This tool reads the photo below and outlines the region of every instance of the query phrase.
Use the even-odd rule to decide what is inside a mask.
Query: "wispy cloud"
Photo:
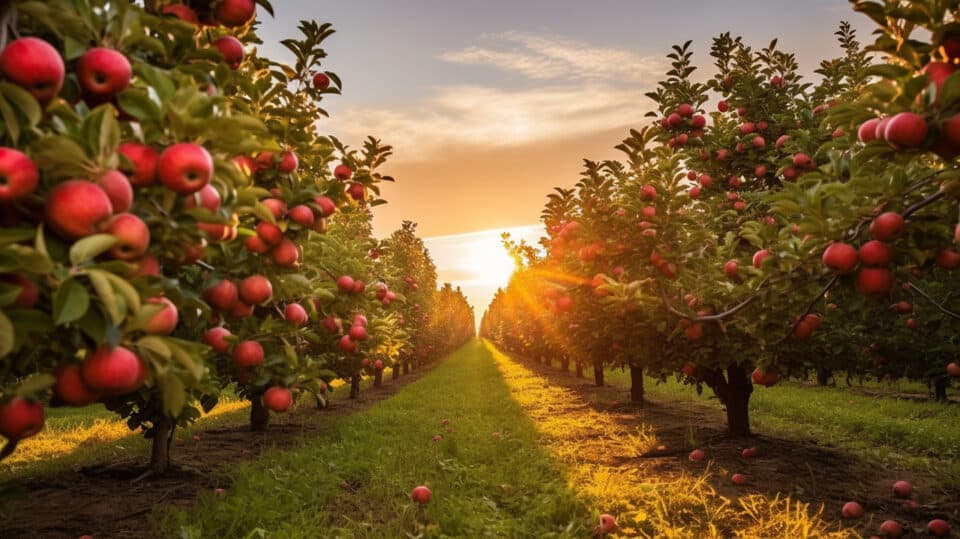
[[[664,64],[660,57],[646,57],[625,49],[591,46],[585,43],[556,36],[547,36],[516,32],[483,35],[484,46],[474,46],[441,54],[442,59],[451,63],[489,65],[505,70],[518,72],[532,79],[595,80],[640,83],[647,82],[651,76],[662,72]]]
[[[360,107],[348,108],[340,117],[337,128],[351,136],[359,136],[370,132],[382,134],[396,147],[398,160],[426,159],[449,146],[475,145],[488,148],[520,145],[571,137],[641,122],[649,101],[643,94],[651,89],[663,69],[663,62],[622,49],[600,47],[559,37],[510,32],[482,37],[483,45],[442,53],[438,57],[445,62],[493,67],[525,76],[531,83],[520,89],[505,88],[494,83],[487,85],[452,85],[438,87],[433,95],[410,107],[388,109]]]

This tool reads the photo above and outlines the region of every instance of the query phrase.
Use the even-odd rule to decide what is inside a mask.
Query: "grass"
[[[812,509],[808,504],[786,497],[771,497],[760,494],[743,494],[734,501],[719,494],[712,485],[711,478],[717,472],[709,469],[699,474],[692,474],[668,460],[658,467],[655,461],[631,458],[659,446],[656,430],[645,424],[632,430],[619,423],[613,415],[596,411],[575,390],[549,384],[546,379],[504,354],[494,351],[493,355],[511,390],[512,397],[521,404],[543,434],[546,446],[564,465],[568,482],[578,485],[579,491],[598,508],[616,515],[623,535],[672,539],[738,537],[748,538],[787,537],[798,539],[859,537],[858,533],[823,518],[823,509]]]
[[[130,431],[123,420],[100,404],[78,408],[66,407],[45,409],[45,428],[38,435],[22,441],[12,455],[0,463],[0,482],[44,476],[99,463],[108,463],[149,454],[150,444],[138,432]],[[177,430],[176,436],[179,442],[185,442],[194,435],[209,429],[232,425],[242,425],[248,421],[248,402],[238,400],[232,393],[226,392],[218,404],[209,414],[205,414],[193,425]],[[349,391],[345,388],[331,393],[333,400],[346,399]],[[331,384],[334,390],[344,385],[341,380]],[[364,380],[364,386],[372,385],[372,377]],[[388,379],[391,369],[385,369],[384,380]]]
[[[372,408],[332,420],[330,433],[321,439],[305,439],[299,448],[265,453],[258,462],[243,465],[232,473],[232,485],[224,496],[202,495],[198,506],[188,511],[171,509],[157,517],[166,535],[184,537],[417,537],[582,537],[588,535],[592,520],[589,511],[568,486],[556,460],[541,447],[541,434],[515,401],[486,348],[476,340],[455,353],[428,375]],[[410,490],[421,483],[432,489],[433,500],[422,510],[409,499]],[[443,440],[431,441],[438,434]],[[448,428],[441,422],[450,419]]]
[[[755,432],[795,440],[812,440],[891,467],[932,473],[943,488],[957,488],[960,484],[960,429],[949,427],[960,424],[960,406],[881,396],[869,396],[852,392],[841,387],[821,387],[785,382],[771,388],[756,388],[750,399],[751,424]],[[691,388],[672,379],[659,385],[654,379],[645,378],[646,395],[654,399],[694,403],[720,409],[720,404],[708,388],[699,396]],[[629,372],[614,370],[606,373],[606,383],[626,389],[630,387]]]

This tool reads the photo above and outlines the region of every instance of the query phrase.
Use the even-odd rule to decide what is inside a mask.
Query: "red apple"
[[[159,261],[155,255],[147,254],[137,261],[135,273],[134,271],[133,277],[157,277],[161,275]]]
[[[339,318],[333,315],[329,315],[323,319],[323,325],[326,330],[331,333],[338,333],[341,331],[340,326],[341,324]]]
[[[34,192],[39,182],[39,173],[37,167],[29,157],[16,149],[5,147],[0,147],[0,204],[15,202],[21,200]]]
[[[775,142],[775,148],[779,150],[780,149],[788,142],[792,139],[789,135],[780,135]]]
[[[822,255],[822,260],[825,266],[836,273],[843,274],[849,273],[856,267],[858,258],[856,249],[847,243],[836,242],[829,245]]]
[[[161,310],[155,314],[148,320],[144,324],[143,329],[146,333],[153,334],[167,335],[172,333],[175,329],[178,323],[179,319],[177,308],[167,297],[157,297],[147,298],[144,303],[162,305]]]
[[[851,501],[844,504],[842,508],[841,513],[844,518],[859,518],[863,515],[864,511],[862,506],[858,502],[854,501]]]
[[[77,78],[83,93],[95,103],[102,103],[111,99],[129,85],[133,75],[131,64],[127,58],[121,52],[107,48],[98,47],[89,49],[78,59],[76,68]]]
[[[209,287],[203,292],[203,299],[213,308],[219,311],[226,312],[232,309],[239,300],[239,294],[238,289],[234,283],[229,279],[225,279]]]
[[[73,179],[59,184],[48,195],[45,211],[45,221],[51,230],[65,239],[74,240],[96,233],[98,226],[113,214],[112,205],[108,196],[97,184],[84,180]]]
[[[290,210],[289,215],[291,220],[304,227],[310,228],[314,224],[315,218],[312,208],[306,205],[297,205]]]
[[[233,358],[238,367],[245,368],[256,367],[262,365],[264,358],[264,350],[258,341],[246,340],[236,344],[233,351]]]
[[[936,92],[936,97],[935,104],[939,104],[942,87],[944,82],[956,71],[956,67],[951,64],[943,62],[929,62],[920,72],[929,78],[930,83],[934,85]]]
[[[333,214],[336,210],[336,205],[333,200],[328,197],[324,196],[317,196],[314,200],[318,207],[322,217],[328,217]]]
[[[944,269],[951,270],[960,267],[960,251],[951,247],[949,248],[944,248],[938,251],[936,258],[936,264]]]
[[[913,488],[912,484],[907,481],[903,480],[898,480],[893,484],[892,489],[893,493],[896,497],[905,498],[910,497],[912,492]]]
[[[184,203],[185,207],[191,209],[199,207],[204,208],[213,213],[217,213],[221,205],[221,196],[215,187],[210,184],[206,184],[203,188],[187,197]]]
[[[334,168],[334,176],[338,179],[344,181],[348,180],[353,176],[353,171],[347,164],[341,164]]]
[[[356,201],[361,201],[365,199],[366,193],[366,188],[362,184],[356,183],[350,183],[346,191],[349,196]]]
[[[729,110],[729,106],[727,102],[724,100],[720,100],[717,105],[718,111],[722,112],[726,112]]]
[[[144,187],[154,184],[156,180],[157,170],[157,165],[159,158],[158,152],[152,147],[134,142],[124,142],[119,145],[117,149],[118,154],[128,160],[132,166],[130,167],[122,166],[121,169],[127,176],[132,186],[137,187]]]
[[[16,441],[34,436],[41,431],[44,425],[44,408],[39,402],[28,400],[22,397],[14,397],[0,404],[0,434],[9,440]]]
[[[725,263],[724,267],[724,271],[727,276],[732,277],[736,276],[738,272],[738,264],[736,260],[730,260]]]
[[[703,329],[700,323],[691,324],[691,325],[685,329],[684,333],[687,338],[692,341],[696,341],[702,338],[703,334]]]
[[[270,246],[278,245],[283,239],[283,232],[277,225],[264,221],[257,224],[255,228],[258,237],[266,244]]]
[[[891,520],[886,520],[881,525],[879,529],[881,534],[889,538],[898,538],[903,535],[904,531],[902,527],[897,521]]]
[[[131,184],[126,175],[116,170],[111,170],[105,172],[97,181],[98,185],[104,190],[110,200],[114,212],[125,212],[130,208],[133,202],[133,189]],[[0,178],[0,191],[2,187],[3,178]]]
[[[862,245],[858,252],[860,262],[866,266],[888,266],[893,255],[891,249],[884,243],[878,240],[871,240]]]
[[[735,485],[741,485],[745,484],[747,480],[745,474],[736,473],[731,476],[731,482]]]
[[[366,327],[368,324],[368,320],[363,314],[359,314],[359,313],[354,315],[352,324],[361,326]]]
[[[248,304],[238,299],[237,301],[226,314],[232,318],[240,319],[248,317],[254,312],[255,306],[251,304]]]
[[[874,139],[882,142],[886,142],[885,135],[887,126],[892,117],[884,117],[879,119],[875,126]]]
[[[36,37],[22,37],[9,43],[0,54],[0,71],[6,79],[24,88],[44,107],[54,99],[62,88],[65,76],[65,66],[59,51],[47,42]]]
[[[352,290],[354,294],[362,294],[365,289],[365,281],[358,279],[354,283],[353,290]]]
[[[960,377],[960,363],[952,362],[947,365],[946,370],[947,374],[953,377]]]
[[[234,70],[239,67],[244,57],[244,51],[243,44],[235,37],[228,35],[214,40],[212,44],[215,48],[219,50],[225,62]]]
[[[133,260],[138,259],[146,253],[150,243],[150,231],[146,224],[137,216],[129,213],[122,213],[111,218],[103,227],[103,232],[112,235],[117,239],[117,243],[107,253],[112,257],[119,260]]]
[[[367,339],[368,335],[366,329],[363,325],[353,325],[350,329],[348,334],[352,340],[357,341],[362,341]]]
[[[265,243],[259,236],[255,235],[253,236],[248,236],[244,241],[244,247],[251,252],[261,254],[267,253],[270,249],[270,246]]]
[[[765,249],[762,249],[755,252],[752,261],[753,266],[758,269],[762,267],[763,262],[770,254],[769,250]]]
[[[223,327],[214,327],[206,331],[203,338],[204,342],[214,350],[219,353],[224,353],[229,349],[230,343],[224,339],[227,337],[232,336],[232,333],[227,329]]]
[[[896,238],[903,231],[904,225],[904,219],[899,213],[893,212],[885,212],[875,218],[871,223],[869,229],[871,234],[875,239],[883,241],[890,241]]]
[[[307,312],[302,305],[295,303],[290,303],[285,307],[284,314],[285,321],[297,326],[301,326],[307,323],[309,319]]]
[[[290,174],[296,171],[298,168],[299,163],[297,155],[292,151],[286,151],[281,154],[281,159],[277,166],[277,168],[281,173]]]
[[[699,449],[695,449],[689,453],[688,458],[691,462],[697,462],[703,460],[705,456],[705,452]]]
[[[884,137],[887,143],[895,148],[902,149],[916,148],[923,144],[927,136],[928,130],[926,122],[922,116],[911,112],[902,112],[893,116],[887,124],[885,128]]]
[[[801,152],[794,154],[793,159],[793,163],[796,167],[805,169],[807,168],[811,168],[812,160],[807,154]]]
[[[313,77],[313,84],[316,89],[322,91],[327,89],[330,85],[330,80],[329,76],[322,72],[317,72]]]
[[[53,390],[57,398],[65,404],[72,406],[85,406],[94,403],[100,398],[99,394],[89,389],[82,381],[79,364],[60,364],[55,371],[56,381]]]
[[[928,533],[936,537],[948,537],[950,534],[950,527],[948,523],[941,519],[933,519],[928,523],[927,528]]]
[[[614,516],[607,514],[601,514],[599,520],[598,532],[601,537],[607,534],[611,534],[617,532],[617,525]]]
[[[278,245],[271,250],[270,255],[272,260],[278,265],[284,267],[291,267],[296,265],[299,259],[299,250],[296,244],[288,239],[284,238]]]
[[[111,396],[123,395],[134,392],[141,387],[145,380],[147,373],[146,365],[136,354],[126,348],[119,346],[111,350],[108,346],[102,346],[80,364],[80,370],[83,382],[89,389]]]
[[[190,194],[198,191],[208,184],[213,174],[214,167],[212,157],[204,147],[193,143],[178,143],[168,147],[161,153],[157,165],[157,174],[162,184],[172,191],[182,194]]]
[[[338,342],[338,345],[341,350],[347,353],[351,353],[356,351],[357,345],[355,341],[353,341],[349,335],[343,335]]]
[[[411,497],[413,501],[419,504],[423,505],[429,502],[431,498],[431,491],[425,486],[416,486],[411,492]]]
[[[341,275],[336,282],[338,289],[342,292],[352,293],[355,283],[352,277],[348,275]]]
[[[742,450],[741,454],[744,459],[755,458],[759,453],[757,447],[750,447]]]
[[[865,295],[875,295],[880,296],[888,294],[893,286],[893,277],[890,271],[884,268],[862,268],[857,276],[857,286],[861,293]]]
[[[876,139],[877,124],[880,122],[880,118],[871,118],[861,124],[858,130],[858,138],[863,143],[867,143]]]
[[[256,6],[254,0],[221,0],[215,9],[215,16],[218,22],[227,27],[236,27],[243,26],[254,17],[256,10]]]
[[[241,282],[239,289],[239,296],[245,303],[252,304],[261,304],[269,300],[272,296],[272,285],[271,281],[262,275],[257,274],[248,277]]]
[[[287,411],[292,404],[293,400],[292,392],[286,388],[277,386],[273,386],[266,390],[263,396],[263,402],[264,406],[274,412],[281,413]]]
[[[641,188],[641,199],[646,200],[655,200],[657,193],[656,188],[650,185],[646,185]]]

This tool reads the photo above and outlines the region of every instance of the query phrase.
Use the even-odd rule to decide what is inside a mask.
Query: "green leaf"
[[[9,354],[14,348],[14,328],[11,322],[1,310],[0,312],[0,358],[1,358]]]
[[[19,396],[35,396],[39,393],[49,389],[56,383],[56,378],[52,375],[48,373],[34,373],[26,378],[17,388],[15,393]]]
[[[42,138],[31,144],[31,154],[39,168],[50,171],[54,176],[63,177],[85,177],[87,170],[93,165],[83,148],[72,139],[65,136],[56,135]]]
[[[125,279],[115,274],[108,272],[104,272],[104,276],[109,279],[114,288],[124,299],[128,310],[134,313],[138,313],[141,308],[141,303],[140,296],[136,289]]]
[[[56,325],[62,325],[77,320],[83,316],[89,308],[90,300],[89,294],[84,286],[75,279],[71,278],[63,282],[55,294],[54,299],[54,319]]]
[[[159,120],[161,117],[161,111],[158,105],[152,100],[146,92],[134,89],[128,89],[118,95],[118,106],[126,113],[141,121],[148,120]]]
[[[171,359],[173,352],[163,338],[155,336],[146,336],[136,341],[136,346],[141,349],[146,350],[161,358],[167,360]]]
[[[15,144],[18,142],[20,134],[20,127],[18,119],[14,109],[3,95],[0,95],[0,115],[3,119],[5,127],[5,131],[9,137]]]
[[[121,310],[117,297],[108,277],[105,275],[108,273],[101,270],[92,269],[87,272],[88,276],[110,317],[112,324],[118,326],[124,318],[124,314]]]
[[[14,104],[21,113],[27,118],[28,122],[31,127],[36,125],[42,120],[43,112],[39,104],[33,96],[21,87],[7,82],[2,82],[0,85],[0,91],[10,102]]]
[[[158,380],[162,393],[164,412],[170,417],[177,417],[183,409],[186,403],[186,390],[183,381],[177,376],[172,374],[163,377]]]
[[[36,232],[35,228],[29,227],[22,227],[18,228],[0,228],[0,245],[4,245],[14,243],[18,243],[33,238]]]
[[[95,234],[86,237],[74,243],[70,250],[70,260],[72,265],[78,266],[90,260],[112,248],[118,241],[115,236],[108,234]]]
[[[195,383],[199,383],[203,375],[203,367],[189,352],[172,342],[168,343],[173,359],[179,364],[186,369]]]

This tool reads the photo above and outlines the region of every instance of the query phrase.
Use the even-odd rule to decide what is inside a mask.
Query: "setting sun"
[[[501,244],[498,238],[485,238],[481,241],[476,241],[472,251],[463,263],[477,273],[477,281],[498,287],[506,285],[515,269],[514,261]]]

